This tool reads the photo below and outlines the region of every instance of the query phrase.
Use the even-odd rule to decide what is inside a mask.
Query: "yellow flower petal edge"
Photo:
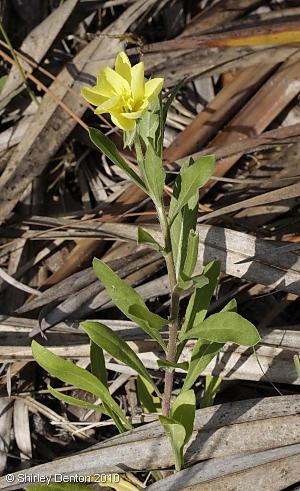
[[[118,55],[115,62],[115,71],[125,79],[130,85],[131,83],[131,66],[130,61],[126,53],[122,52],[118,54]]]
[[[110,113],[113,124],[126,132],[133,131],[136,125],[136,121],[143,115],[152,100],[159,94],[163,86],[164,78],[154,78],[147,81],[144,77],[144,63],[142,62],[132,66],[128,57],[125,52],[120,52],[117,56],[115,62],[115,69],[108,67],[103,68],[97,75],[97,84],[93,87],[82,87],[81,92],[82,96],[91,104],[95,106],[95,114]]]
[[[163,78],[155,78],[146,82],[145,87],[145,98],[150,101],[154,99],[160,92],[161,91],[163,86],[164,80]]]
[[[135,127],[136,124],[134,120],[127,119],[127,118],[120,114],[116,113],[111,113],[111,119],[114,124],[118,127],[124,131],[133,131]]]

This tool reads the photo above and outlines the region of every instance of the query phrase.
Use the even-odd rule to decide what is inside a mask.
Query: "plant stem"
[[[165,241],[165,248],[166,252],[165,259],[168,274],[171,299],[170,315],[169,336],[166,358],[167,361],[174,362],[176,361],[177,338],[178,329],[179,295],[175,288],[177,281],[173,254],[171,241],[170,228],[168,220],[163,206],[156,206],[159,220]],[[162,405],[162,414],[169,417],[171,397],[173,386],[174,370],[170,368],[165,370],[165,376],[164,391]]]
[[[34,103],[39,107],[39,103],[34,93],[29,86],[22,66],[21,65],[17,56],[4,27],[1,21],[0,24],[0,31],[5,40],[8,47],[15,62],[16,66],[19,71],[24,83],[29,95]]]

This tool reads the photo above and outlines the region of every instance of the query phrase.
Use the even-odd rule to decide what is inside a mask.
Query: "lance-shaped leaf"
[[[147,370],[136,354],[125,341],[121,338],[109,327],[99,322],[93,321],[86,321],[80,324],[88,335],[92,342],[110,354],[115,358],[134,370],[151,384],[154,390],[159,392]]]
[[[193,349],[189,366],[189,369],[184,382],[182,390],[186,391],[191,388],[201,374],[207,366],[213,359],[218,353],[224,345],[224,343],[215,343],[207,341],[203,339],[198,339]]]
[[[171,211],[169,216],[171,221],[174,219],[177,214],[188,202],[195,194],[197,190],[203,186],[209,179],[213,173],[215,165],[215,156],[211,155],[207,155],[199,158],[191,165],[187,167],[182,167],[180,174],[180,192],[175,205]]]
[[[221,377],[210,375],[206,375],[205,380],[205,385],[203,395],[201,401],[201,408],[205,408],[213,405],[214,400],[219,389],[222,379]]]
[[[145,244],[149,245],[153,248],[159,252],[163,252],[164,250],[163,246],[160,245],[152,236],[147,230],[143,229],[140,227],[138,227],[138,243],[141,244]]]
[[[185,429],[186,435],[184,443],[186,444],[189,440],[192,434],[193,430],[194,420],[195,416],[196,402],[195,394],[193,390],[182,390],[173,403],[171,409],[171,414],[172,418],[183,425]]]
[[[105,364],[105,360],[104,356],[103,349],[91,340],[90,345],[90,352],[91,370],[92,374],[96,376],[103,384],[108,389],[108,383],[107,372]],[[104,409],[104,413],[110,415],[110,410],[106,407],[104,402],[102,406]],[[117,426],[120,431],[120,426],[117,425]]]
[[[198,210],[199,194],[198,189],[189,200],[187,204],[180,210],[172,221],[171,226],[171,235],[172,247],[174,258],[176,274],[177,278],[180,278],[180,274],[182,273],[187,256],[189,237],[191,230],[195,231],[197,222]],[[170,204],[169,216],[172,216],[173,212],[177,205],[178,198],[181,190],[181,177],[179,173],[174,184],[173,193]],[[185,163],[183,167],[192,166],[194,162],[191,158],[190,161]]]
[[[47,388],[52,395],[56,398],[68,404],[73,405],[87,409],[91,409],[97,412],[105,414],[109,416],[110,416],[110,413],[103,408],[103,404],[99,405],[93,404],[73,396],[70,396],[64,393],[53,388],[52,386],[48,385]]]
[[[225,343],[218,343],[207,341],[203,339],[198,339],[193,349],[190,363],[188,372],[184,381],[183,390],[187,390],[191,388],[195,382],[208,365],[221,350]],[[233,299],[226,304],[222,310],[222,312],[235,312],[237,307],[235,298]]]
[[[92,341],[91,340],[90,347],[90,352],[91,370],[92,374],[96,376],[103,384],[106,387],[108,387],[107,380],[107,372],[105,364],[105,360],[102,348]]]
[[[122,157],[118,151],[114,143],[99,130],[94,128],[89,128],[89,135],[91,140],[95,145],[98,148],[116,165],[127,174],[129,178],[145,192],[146,192],[145,186],[142,180],[138,175],[126,162]]]
[[[137,390],[139,402],[143,409],[147,413],[156,413],[161,411],[161,402],[159,397],[153,395],[154,390],[152,385],[146,380],[142,377],[138,376],[137,379]]]
[[[149,103],[148,109],[142,116],[137,125],[137,132],[147,148],[149,141],[153,143],[157,155],[162,156],[162,149],[160,144],[161,124],[161,109],[159,100],[160,99],[156,98]]]
[[[181,335],[188,331],[196,324],[198,324],[203,321],[207,313],[207,311],[211,298],[216,287],[220,271],[220,265],[219,261],[212,261],[204,268],[203,272],[203,276],[207,278],[208,282],[195,290],[190,299],[188,304],[184,321],[181,331]]]
[[[260,336],[256,328],[252,323],[245,319],[240,315],[234,312],[222,312],[212,315],[201,323],[197,325],[187,332],[183,337],[185,339],[196,339],[200,338],[219,343],[223,343],[230,342],[245,346],[254,346],[261,340]]]
[[[190,278],[194,271],[197,261],[198,256],[199,236],[192,228],[189,232],[188,238],[186,255],[183,267],[180,275],[184,278]]]
[[[165,344],[158,330],[169,322],[158,315],[151,312],[147,307],[144,301],[138,293],[129,285],[124,281],[108,266],[102,261],[95,258],[93,261],[93,267],[96,275],[105,287],[115,305],[132,321],[138,323],[143,330],[151,337],[157,341],[165,351],[166,347]]]
[[[53,376],[68,384],[73,385],[78,388],[84,390],[93,394],[100,399],[105,405],[106,409],[109,408],[111,417],[112,417],[118,426],[121,420],[123,430],[132,428],[118,405],[114,400],[107,389],[98,378],[86,370],[63,358],[54,354],[52,352],[35,341],[32,341],[32,353],[34,358],[39,365]]]
[[[156,153],[154,148],[152,142],[149,141],[147,145],[146,151],[144,156],[143,171],[144,176],[148,191],[151,197],[156,204],[162,204],[162,199],[165,181],[165,171],[162,164],[162,160],[160,156]]]
[[[163,416],[159,416],[160,422],[164,429],[166,434],[170,441],[172,448],[175,461],[175,467],[178,472],[182,468],[184,464],[183,453],[183,448],[185,443],[186,435],[186,431],[183,425],[172,418]]]

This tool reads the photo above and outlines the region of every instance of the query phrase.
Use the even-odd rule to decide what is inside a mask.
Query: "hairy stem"
[[[157,206],[158,216],[165,241],[165,248],[166,252],[165,259],[167,268],[171,298],[170,318],[169,333],[169,337],[166,358],[167,361],[174,362],[176,361],[176,350],[178,327],[179,300],[179,295],[175,288],[177,283],[174,260],[171,241],[170,228],[164,207]],[[162,413],[164,416],[168,416],[170,411],[170,403],[173,386],[174,370],[170,368],[165,370],[165,376],[164,391],[162,405]]]

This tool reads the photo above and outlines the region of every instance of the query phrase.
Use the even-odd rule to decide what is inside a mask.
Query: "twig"
[[[12,277],[1,268],[0,269],[0,276],[1,278],[12,286],[20,290],[36,295],[41,295],[41,292],[38,290],[25,285],[14,278]]]

